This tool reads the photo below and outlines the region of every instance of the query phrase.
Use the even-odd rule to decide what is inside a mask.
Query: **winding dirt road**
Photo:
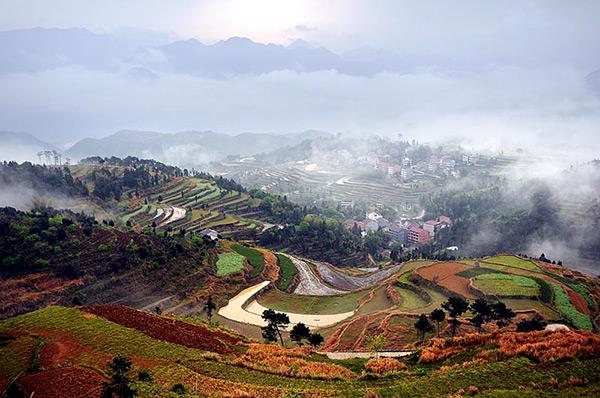
[[[258,326],[265,326],[266,324],[261,317],[262,312],[268,308],[259,304],[256,300],[252,300],[248,306],[244,308],[245,304],[252,299],[254,295],[258,293],[271,282],[265,281],[244,290],[230,300],[227,305],[218,311],[219,315],[231,320]],[[312,328],[318,328],[330,326],[352,316],[354,311],[342,313],[326,315],[312,314],[308,314],[286,313],[290,320],[289,330],[297,323],[301,322]]]

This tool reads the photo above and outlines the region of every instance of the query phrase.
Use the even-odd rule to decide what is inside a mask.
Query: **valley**
[[[325,205],[301,206],[284,196],[248,188],[226,178],[134,158],[93,159],[63,169],[24,165],[4,165],[3,175],[37,184],[48,199],[61,194],[84,206],[88,213],[50,208],[51,199],[34,201],[32,210],[1,209],[0,218],[2,265],[0,272],[0,354],[9,360],[0,366],[0,388],[13,396],[96,396],[112,378],[109,363],[122,355],[132,362],[126,373],[128,388],[141,396],[221,396],[238,397],[407,396],[412,395],[447,396],[445,384],[458,393],[473,389],[495,397],[506,389],[538,394],[550,387],[567,396],[595,396],[597,379],[600,284],[598,279],[548,260],[507,253],[473,257],[456,257],[425,250],[426,246],[404,246],[400,256],[382,256],[379,251],[392,246],[393,229],[363,233]],[[285,318],[273,333],[266,314]],[[375,236],[383,242],[372,255],[368,248]],[[305,337],[296,338],[298,324],[308,329]],[[547,348],[530,350],[528,340]],[[517,368],[522,370],[507,379],[502,375]],[[456,300],[466,306],[452,313]],[[556,332],[545,331],[545,325],[565,330]],[[443,228],[453,232],[455,226],[446,221]],[[427,328],[416,328],[424,316]]]

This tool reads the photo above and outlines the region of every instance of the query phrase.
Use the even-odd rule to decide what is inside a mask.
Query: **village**
[[[440,215],[435,219],[423,221],[417,218],[409,219],[398,219],[391,222],[375,210],[366,214],[364,220],[359,220],[348,218],[344,221],[352,231],[360,234],[364,237],[371,233],[382,232],[389,238],[389,247],[401,247],[404,251],[408,251],[432,243],[443,230],[452,226],[452,221],[448,216]],[[390,248],[384,248],[380,250],[379,255],[384,258],[389,258],[393,252]]]

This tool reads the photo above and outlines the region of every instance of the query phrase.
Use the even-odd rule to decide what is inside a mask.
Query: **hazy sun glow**
[[[190,28],[195,36],[212,40],[216,40],[231,36],[244,36],[263,42],[286,43],[294,34],[294,27],[298,25],[310,25],[314,19],[313,7],[310,2],[295,0],[284,1],[280,0],[257,0],[253,1],[241,0],[233,0],[207,4],[198,4],[191,18],[193,22]]]

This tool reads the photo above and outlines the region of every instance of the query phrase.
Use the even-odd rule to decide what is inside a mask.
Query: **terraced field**
[[[304,202],[314,200],[315,196],[325,196],[334,200],[363,200],[373,203],[381,203],[402,209],[406,212],[405,216],[416,216],[419,212],[419,198],[433,189],[434,180],[423,175],[415,176],[416,183],[410,184],[401,184],[396,180],[382,180],[381,182],[353,177],[334,171],[312,169],[309,165],[285,164],[248,170],[246,165],[238,164],[228,169],[226,176],[230,178],[235,178],[243,184],[250,187],[263,188],[271,192],[286,194],[295,201]]]
[[[470,267],[461,263],[443,262],[420,268],[416,271],[420,276],[433,283],[441,286],[464,297],[471,299],[475,298],[474,294],[468,289],[469,281],[468,279],[458,275],[462,271],[464,271]]]
[[[482,260],[485,263],[491,263],[496,264],[505,265],[526,270],[535,271],[541,271],[541,269],[534,263],[530,260],[511,255],[500,255],[502,256],[491,257],[487,257]]]
[[[496,273],[487,273],[477,276],[473,280],[473,285],[485,293],[499,297],[508,296],[539,297],[539,287],[535,280],[522,276]]]
[[[178,177],[167,183],[147,190],[140,193],[145,203],[141,204],[137,201],[124,201],[123,206],[127,209],[121,218],[121,222],[144,227],[155,225],[159,228],[183,229],[190,232],[196,232],[206,228],[215,229],[225,236],[233,234],[247,234],[254,230],[259,231],[263,228],[261,223],[252,218],[260,214],[254,202],[250,199],[249,194],[224,190],[218,187],[216,183],[198,178]]]

